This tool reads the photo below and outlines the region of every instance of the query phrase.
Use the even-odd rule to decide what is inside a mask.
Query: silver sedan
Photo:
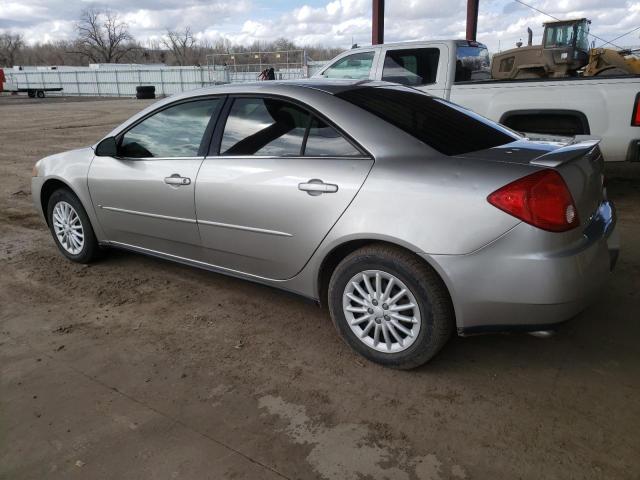
[[[594,298],[615,262],[618,247],[614,211],[603,186],[603,160],[596,140],[578,138],[568,144],[534,142],[465,109],[413,89],[387,83],[340,81],[300,81],[218,86],[185,93],[159,101],[116,128],[94,146],[46,157],[35,164],[31,189],[36,207],[42,214],[61,253],[75,262],[91,262],[109,247],[121,248],[271,285],[307,296],[327,306],[337,329],[346,342],[366,358],[387,366],[407,369],[425,363],[440,350],[454,331],[461,335],[495,331],[545,331],[580,312]]]

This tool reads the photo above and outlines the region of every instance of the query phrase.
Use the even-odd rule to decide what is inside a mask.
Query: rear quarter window
[[[441,153],[451,156],[487,149],[510,143],[521,138],[516,133],[470,111],[446,101],[407,87],[362,87],[341,92],[335,95],[373,114],[411,135]]]

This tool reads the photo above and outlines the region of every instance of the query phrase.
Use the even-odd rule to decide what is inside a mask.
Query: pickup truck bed
[[[500,80],[453,83],[449,93],[449,99],[516,130],[528,133],[542,133],[565,136],[580,134],[591,134],[602,138],[601,147],[607,160],[621,160],[638,161],[638,144],[640,140],[640,129],[632,124],[632,118],[640,89],[640,76],[588,77],[545,80]]]

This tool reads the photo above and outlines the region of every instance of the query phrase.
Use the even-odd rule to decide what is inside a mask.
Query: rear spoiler
[[[600,142],[599,138],[587,135],[576,135],[572,141],[566,145],[560,148],[545,154],[530,161],[529,164],[540,166],[554,168],[591,153]]]

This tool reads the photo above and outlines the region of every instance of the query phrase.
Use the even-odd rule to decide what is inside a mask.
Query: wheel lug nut
[[[388,306],[385,302],[382,306],[383,309],[386,310],[388,309]]]
[[[384,315],[384,318],[386,321],[390,321],[390,317],[388,315]]]
[[[369,314],[373,314],[374,310],[372,308],[368,308],[368,310],[367,310]]]
[[[381,322],[381,320],[379,317],[375,319],[375,322],[378,324],[382,323]]]
[[[377,306],[378,304],[377,300],[373,300],[372,303],[374,306]]]

